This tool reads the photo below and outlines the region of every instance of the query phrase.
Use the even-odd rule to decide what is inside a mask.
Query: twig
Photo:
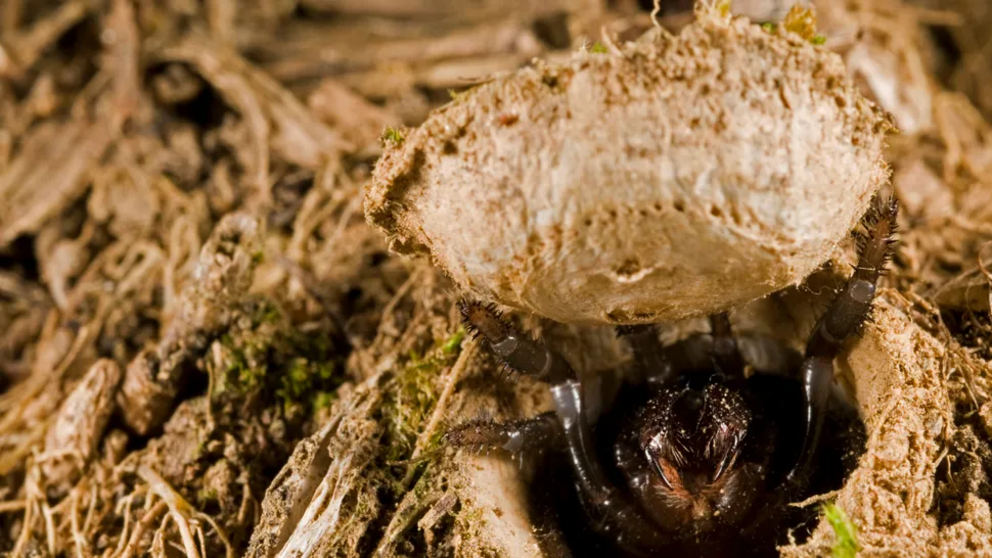
[[[72,502],[69,512],[73,542],[75,547],[76,554],[78,558],[84,558],[83,546],[84,544],[79,522],[79,508],[78,504],[79,496],[79,491],[74,491],[70,498]]]
[[[115,556],[120,554],[124,551],[124,546],[127,542],[130,529],[131,506],[135,496],[132,494],[125,497],[124,500],[126,503],[123,510],[124,524],[119,538],[117,547],[111,556]],[[117,513],[121,513],[119,509]]]
[[[138,476],[148,484],[150,490],[164,500],[168,506],[172,517],[178,527],[185,551],[189,558],[200,558],[187,518],[184,512],[193,510],[192,506],[169,485],[167,481],[146,465],[141,465],[138,469]]]
[[[83,522],[82,531],[84,533],[88,532],[94,515],[95,508],[98,498],[98,488],[96,483],[91,484],[91,494],[88,506],[87,507],[87,512]]]
[[[838,489],[821,494],[814,495],[806,499],[799,502],[789,503],[790,506],[799,508],[803,508],[813,504],[833,499],[837,497],[842,490]]]
[[[200,552],[205,556],[208,556],[206,546],[205,536],[202,525],[197,525],[195,528],[195,536],[199,543]]]
[[[175,519],[172,514],[166,514],[155,533],[150,551],[153,556],[160,556],[165,557],[165,542],[166,530],[170,521]],[[186,553],[188,556],[188,551]]]
[[[650,13],[650,17],[653,24],[656,28],[660,30],[662,28],[658,19],[658,16],[660,12],[660,0],[654,0],[653,4],[653,8]]]
[[[25,509],[28,503],[26,500],[14,500],[16,501],[0,502],[0,513],[15,511],[19,511]]]
[[[41,505],[42,516],[44,521],[45,531],[45,536],[48,547],[49,553],[54,556],[56,553],[57,548],[56,533],[52,511],[48,503],[43,501]]]
[[[35,466],[34,468],[29,468],[25,481],[26,504],[24,522],[16,544],[11,554],[13,557],[23,556],[25,547],[27,544],[32,531],[36,512],[35,510],[41,497],[40,490],[37,483],[38,470]]]
[[[216,522],[211,516],[201,512],[196,512],[196,517],[210,524],[221,540],[225,547],[225,554],[226,558],[234,558],[234,549],[226,533]],[[206,552],[204,549],[204,554],[206,557]]]
[[[144,532],[168,510],[167,502],[159,501],[154,507],[145,514],[135,527],[135,529],[127,545],[120,554],[120,558],[131,558],[137,550]]]

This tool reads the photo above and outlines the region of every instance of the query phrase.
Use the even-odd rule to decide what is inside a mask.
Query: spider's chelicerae
[[[897,209],[895,201],[875,201],[863,221],[863,230],[858,233],[858,264],[846,285],[818,321],[802,354],[766,337],[733,335],[726,314],[711,317],[712,333],[694,336],[669,347],[662,347],[653,326],[620,327],[618,331],[632,345],[640,380],[622,391],[602,420],[593,418],[581,383],[568,363],[541,340],[532,340],[507,324],[491,306],[461,302],[465,323],[508,368],[549,382],[555,410],[529,419],[507,423],[479,420],[457,426],[446,435],[455,447],[481,447],[522,453],[556,447],[566,456],[587,526],[617,551],[636,556],[666,551],[666,555],[735,556],[773,554],[775,545],[783,543],[783,531],[811,519],[813,511],[787,506],[815,492],[837,488],[842,481],[842,469],[854,465],[841,455],[854,444],[864,444],[864,430],[855,410],[843,401],[833,384],[834,358],[868,318],[879,278],[891,254]],[[855,434],[841,437],[841,429]]]

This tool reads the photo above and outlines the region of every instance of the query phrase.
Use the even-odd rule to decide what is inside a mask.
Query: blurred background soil
[[[461,91],[538,59],[562,60],[577,50],[635,38],[651,27],[651,1],[619,0],[278,0],[54,1],[0,0],[0,552],[15,556],[211,556],[342,555],[495,555],[562,550],[554,532],[517,505],[522,487],[490,461],[443,453],[440,438],[448,425],[486,413],[528,414],[548,402],[524,380],[491,395],[495,365],[464,335],[451,304],[457,295],[445,278],[425,264],[392,257],[362,214],[362,190],[391,127],[414,126]],[[923,470],[935,487],[923,506],[935,530],[970,521],[952,546],[927,543],[913,555],[973,555],[973,537],[991,539],[992,327],[992,5],[984,0],[821,0],[814,2],[826,47],[841,54],[866,94],[892,113],[901,133],[889,139],[894,191],[903,205],[903,230],[886,301],[937,343],[934,356],[953,423],[929,434],[937,458]],[[527,318],[526,326],[560,339],[577,368],[586,373],[617,366],[627,357],[598,334]],[[733,10],[757,21],[779,21],[793,4],[784,0],[735,0]],[[692,19],[690,1],[661,1],[660,23],[673,32]],[[874,520],[848,509],[870,544]]]

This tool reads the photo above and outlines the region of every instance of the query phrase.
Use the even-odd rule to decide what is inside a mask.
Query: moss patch
[[[442,369],[451,364],[457,356],[465,336],[465,330],[461,327],[447,339],[435,344],[423,357],[415,352],[409,354],[409,359],[396,376],[387,392],[383,407],[383,413],[387,420],[387,442],[389,449],[386,455],[386,460],[397,461],[408,458],[412,452],[423,425],[433,410],[439,396],[436,383]],[[431,439],[432,448],[440,438],[439,434]]]
[[[249,320],[241,320],[218,340],[208,367],[214,383],[211,398],[216,402],[235,400],[257,402],[263,406],[278,405],[285,416],[294,418],[309,417],[315,411],[325,407],[333,400],[335,391],[344,379],[336,373],[340,368],[329,334],[304,333],[290,325],[277,306],[267,301],[255,301]]]

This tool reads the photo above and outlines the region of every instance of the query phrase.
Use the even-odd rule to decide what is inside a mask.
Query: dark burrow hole
[[[830,400],[827,420],[809,486],[800,493],[788,495],[783,504],[770,509],[758,507],[753,516],[742,521],[740,525],[760,524],[759,518],[771,518],[767,525],[743,536],[739,526],[726,526],[699,537],[703,546],[692,538],[675,541],[658,554],[673,557],[779,557],[776,546],[790,544],[790,535],[796,543],[805,542],[819,521],[820,507],[814,504],[805,508],[792,507],[787,504],[841,488],[864,452],[867,438],[865,428],[855,407],[842,396],[838,387]],[[573,475],[566,454],[548,450],[539,456],[533,456],[535,473],[529,491],[531,518],[538,533],[561,532],[563,540],[546,536],[546,551],[552,552],[554,546],[563,542],[575,558],[606,556],[625,556],[614,540],[595,534],[573,484]],[[747,436],[767,440],[771,429],[779,439],[769,461],[767,478],[772,486],[780,483],[801,447],[803,422],[800,383],[790,378],[768,374],[747,379],[749,405],[760,408]],[[612,408],[595,427],[596,449],[600,463],[615,486],[627,491],[621,471],[614,465],[612,442],[629,422],[632,411],[643,406],[649,397],[645,386],[623,386]],[[780,494],[772,489],[767,495],[775,496]]]
[[[659,15],[662,16],[690,11],[693,10],[694,0],[659,0]],[[654,10],[654,0],[638,0],[638,4],[642,11],[651,12]]]
[[[0,251],[0,268],[19,274],[26,280],[32,281],[36,281],[40,278],[39,264],[34,251],[34,236],[20,236],[8,245],[7,247]]]
[[[146,83],[150,88],[154,79],[171,80],[179,83],[185,92],[169,99],[160,101],[166,108],[168,117],[196,124],[205,131],[221,125],[224,117],[229,111],[228,106],[211,85],[197,72],[187,64],[176,62],[174,63],[162,63],[151,66],[146,75]],[[179,84],[173,86],[179,89]]]
[[[957,405],[955,411],[955,430],[950,440],[948,460],[938,467],[936,474],[935,508],[937,517],[938,526],[942,528],[956,523],[964,519],[965,504],[969,494],[974,494],[992,505],[992,480],[989,475],[992,471],[992,441],[982,425],[978,413],[970,412],[961,405]]]
[[[273,207],[267,216],[268,224],[273,227],[289,233],[307,194],[314,184],[314,175],[309,172],[296,172],[279,180],[272,188]]]
[[[553,49],[568,49],[571,45],[571,37],[568,25],[569,16],[567,12],[561,12],[555,12],[537,19],[533,25],[534,32],[537,37]]]
[[[928,26],[924,28],[929,32],[932,42],[935,46],[934,53],[935,57],[943,60],[933,66],[936,70],[938,80],[946,86],[949,86],[954,70],[962,60],[962,52],[960,47],[954,37],[951,28],[944,26]]]

